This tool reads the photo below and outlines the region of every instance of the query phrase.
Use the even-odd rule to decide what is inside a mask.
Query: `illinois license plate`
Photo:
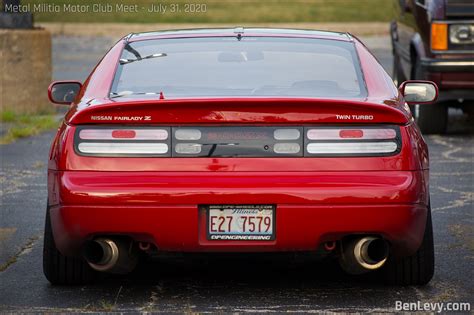
[[[275,207],[272,205],[210,205],[207,209],[207,235],[209,240],[233,240],[256,241],[265,241],[274,240],[275,236]]]

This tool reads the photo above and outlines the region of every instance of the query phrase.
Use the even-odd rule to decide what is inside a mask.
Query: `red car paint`
[[[396,256],[413,254],[421,243],[425,226],[429,196],[428,189],[428,152],[427,147],[401,95],[379,63],[357,39],[353,39],[359,56],[368,91],[367,98],[350,100],[285,98],[254,98],[173,99],[135,100],[109,99],[108,95],[125,39],[121,39],[106,55],[87,79],[65,118],[52,144],[48,168],[48,193],[52,228],[57,247],[64,255],[78,255],[84,242],[100,235],[120,234],[131,236],[134,240],[153,243],[159,250],[191,252],[202,251],[299,251],[316,250],[323,242],[339,240],[349,234],[379,234],[389,241]],[[94,157],[78,155],[74,150],[74,134],[78,125],[117,124],[115,116],[151,116],[146,124],[162,126],[220,126],[233,125],[271,126],[370,125],[390,124],[399,126],[402,141],[400,153],[389,156],[351,157],[223,158],[190,158]],[[276,204],[276,239],[271,241],[211,241],[206,238],[204,204]],[[184,32],[146,35],[129,41],[163,38],[217,36],[236,36],[232,32],[223,30],[220,34]],[[279,34],[277,30],[264,36],[274,36],[341,39],[330,34]],[[94,116],[111,116],[113,120],[96,120]],[[127,125],[145,124],[138,121],[126,121]],[[348,115],[345,121],[336,119],[336,115]],[[245,36],[262,36],[257,32]]]

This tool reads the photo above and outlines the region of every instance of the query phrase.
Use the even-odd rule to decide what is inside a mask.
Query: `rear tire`
[[[432,227],[431,210],[429,206],[424,236],[420,247],[414,255],[406,257],[402,257],[396,258],[389,256],[385,266],[382,269],[386,283],[392,285],[425,285],[432,279],[434,272],[434,266],[435,262],[434,253],[433,232]]]
[[[92,282],[95,277],[95,273],[82,258],[68,257],[61,254],[56,247],[52,231],[49,208],[46,215],[44,236],[43,257],[43,270],[44,274],[50,283],[56,285],[77,285],[86,284]]]
[[[425,134],[443,134],[446,132],[448,120],[448,108],[445,104],[439,103],[424,105],[414,105],[410,106],[411,111],[414,118],[422,133]],[[425,76],[422,71],[420,61],[417,57],[415,64],[413,72],[413,79],[418,80],[425,80]]]

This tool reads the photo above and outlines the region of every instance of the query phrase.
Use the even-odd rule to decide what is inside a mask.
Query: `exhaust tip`
[[[116,244],[113,240],[107,239],[98,239],[91,241],[87,242],[84,249],[84,255],[86,260],[90,266],[94,269],[98,271],[108,271],[114,267],[119,257],[119,252],[118,248]]]
[[[102,237],[88,242],[84,245],[84,257],[91,268],[97,271],[121,274],[126,274],[133,270],[137,264],[138,260],[137,251],[132,240],[122,237],[116,237],[112,239]]]
[[[94,264],[99,264],[104,263],[104,259],[107,255],[106,254],[106,250],[99,242],[93,241],[91,241],[85,244],[84,254],[85,256],[87,261]]]
[[[359,274],[380,268],[385,264],[389,253],[389,245],[383,238],[369,236],[350,240],[344,244],[340,258],[341,267],[348,273],[353,274]]]
[[[387,242],[381,238],[371,237],[364,237],[357,242],[354,248],[354,254],[355,258],[360,265],[364,268],[368,270],[374,270],[380,268],[385,262],[388,256],[389,251]]]
[[[361,252],[366,255],[362,257],[369,263],[373,263],[372,264],[382,261],[386,259],[388,255],[388,247],[387,243],[383,239],[379,238],[373,240],[366,243],[366,249]]]

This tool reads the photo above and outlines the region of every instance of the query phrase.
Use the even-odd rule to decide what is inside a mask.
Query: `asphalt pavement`
[[[42,274],[42,249],[46,194],[46,170],[49,146],[55,132],[47,132],[37,136],[19,140],[11,144],[0,146],[1,154],[0,270],[0,312],[12,311],[31,312],[122,311],[163,312],[249,312],[380,311],[394,311],[396,301],[409,302],[474,302],[473,268],[474,250],[473,200],[474,188],[474,142],[472,122],[459,111],[451,110],[450,115],[449,132],[445,135],[426,136],[430,151],[431,169],[431,192],[436,258],[435,277],[429,285],[422,287],[388,287],[377,284],[375,275],[359,278],[344,275],[336,264],[330,261],[316,262],[312,257],[288,255],[260,255],[180,256],[166,257],[156,261],[145,261],[129,276],[107,276],[99,283],[86,286],[51,286]],[[99,59],[115,41],[111,38],[59,37],[53,39],[54,79],[84,79]],[[387,70],[391,74],[391,55],[388,37],[368,37],[363,39]]]

